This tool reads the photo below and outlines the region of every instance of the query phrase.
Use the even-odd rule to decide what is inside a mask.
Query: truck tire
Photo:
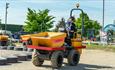
[[[39,58],[38,54],[35,53],[37,53],[35,49],[34,52],[32,55],[32,61],[33,65],[38,66],[42,66],[42,65],[44,61],[43,59]]]
[[[54,51],[51,57],[51,63],[53,68],[57,68],[62,66],[63,60],[63,52],[59,51],[55,51],[55,53]]]
[[[67,57],[68,63],[69,65],[74,66],[75,66],[79,63],[80,55],[76,50],[71,50],[68,55]]]
[[[1,41],[1,46],[7,46],[7,41]]]
[[[32,42],[31,37],[28,41],[27,39],[27,45],[32,45]]]

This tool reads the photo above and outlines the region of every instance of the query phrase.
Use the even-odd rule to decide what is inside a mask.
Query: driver
[[[75,17],[71,16],[68,20],[66,24],[67,37],[66,42],[67,42],[70,47],[71,45],[71,39],[74,38],[74,32],[78,31],[77,30],[75,24]]]
[[[75,19],[73,16],[69,18],[66,24],[66,30],[68,34],[68,37],[72,39],[74,36],[74,32],[76,32]]]

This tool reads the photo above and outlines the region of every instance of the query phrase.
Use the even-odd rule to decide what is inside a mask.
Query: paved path
[[[58,70],[115,70],[115,53],[111,52],[107,52],[99,50],[84,50],[80,60],[80,64],[79,62],[78,66],[67,66],[66,63],[68,61],[64,60],[64,62],[63,67],[60,69]],[[4,66],[0,66],[0,70],[52,70],[51,66],[50,65],[50,61],[45,61],[45,62],[42,67],[36,67],[32,65],[31,61],[25,61],[21,62],[12,64],[9,64]],[[17,53],[24,53],[22,52],[10,51],[0,50],[0,55],[5,55]]]

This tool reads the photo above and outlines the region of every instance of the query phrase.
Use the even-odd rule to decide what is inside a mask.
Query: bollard
[[[27,48],[23,48],[23,51],[27,51]]]
[[[3,57],[0,57],[0,65],[6,65],[7,63],[7,59]]]
[[[18,57],[16,56],[11,55],[9,56],[2,56],[6,58],[7,58],[7,62],[10,63],[17,63],[18,61]]]
[[[32,53],[31,52],[27,52],[29,53],[25,53],[27,54],[27,58],[30,59],[32,59]]]
[[[23,47],[14,47],[14,50],[17,51],[23,51]]]
[[[9,46],[8,45],[7,50],[14,50],[14,46]]]
[[[6,50],[7,48],[7,46],[1,46],[1,49]]]
[[[17,56],[19,61],[27,61],[28,59],[27,54],[15,54],[13,55]]]
[[[29,52],[33,52],[33,49],[29,48],[26,50]]]

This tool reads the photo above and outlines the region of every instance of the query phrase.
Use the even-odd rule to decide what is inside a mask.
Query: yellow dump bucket
[[[30,39],[31,35],[22,35],[21,38],[21,40],[28,41],[26,40]]]
[[[32,41],[32,45],[36,46],[40,46],[53,47],[60,47],[64,44],[64,40],[66,36],[66,33],[56,32],[41,32],[43,33],[39,33],[35,35],[35,34],[31,36]]]
[[[8,36],[4,35],[0,35],[0,41],[7,41],[8,40]]]
[[[21,39],[25,41],[26,41],[32,37],[34,36],[35,37],[43,37],[47,36],[47,33],[45,32],[41,32],[43,33],[31,34],[25,35],[21,35]]]

